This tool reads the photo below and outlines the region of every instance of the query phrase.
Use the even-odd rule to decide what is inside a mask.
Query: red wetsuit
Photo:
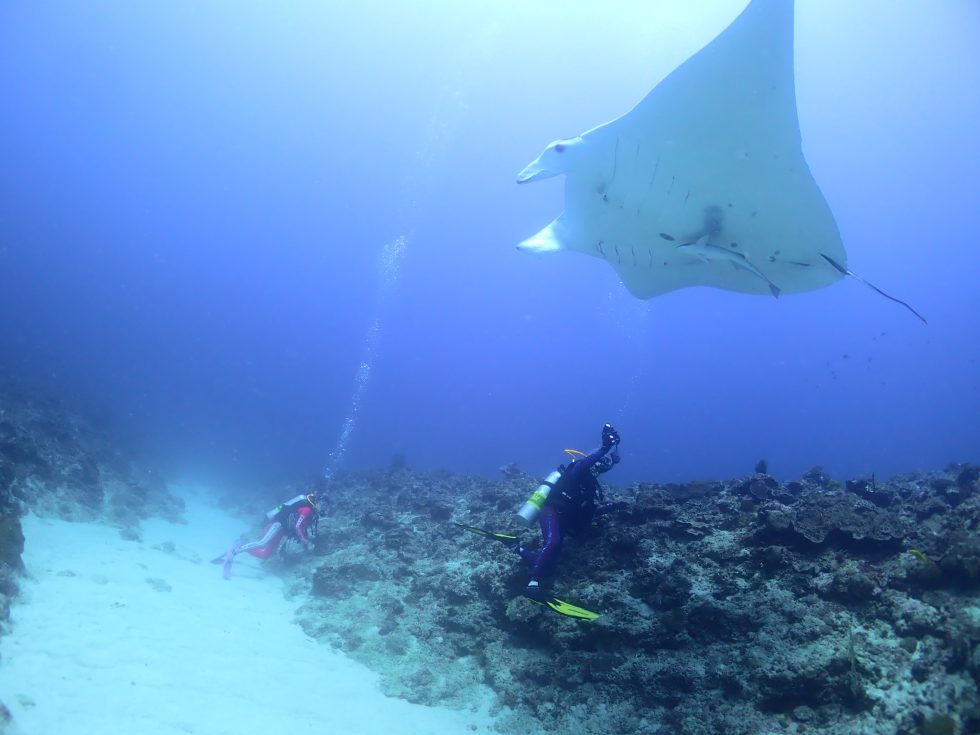
[[[237,553],[246,552],[263,560],[269,558],[278,548],[283,539],[290,533],[307,547],[312,543],[306,530],[313,518],[313,509],[308,505],[302,505],[294,510],[287,507],[288,517],[284,520],[275,520],[266,527],[263,537],[259,540],[242,545],[236,551]],[[289,528],[285,527],[288,522]]]

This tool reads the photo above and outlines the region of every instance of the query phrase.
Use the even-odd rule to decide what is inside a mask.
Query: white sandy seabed
[[[24,558],[29,577],[22,585],[22,596],[12,610],[11,631],[0,639],[0,699],[14,715],[9,735],[180,735],[252,735],[308,733],[355,735],[444,735],[493,732],[486,704],[480,712],[431,708],[384,696],[379,690],[375,673],[307,637],[294,621],[294,604],[284,599],[281,581],[246,554],[237,558],[232,581],[221,579],[221,567],[208,562],[243,531],[243,523],[218,510],[200,495],[184,492],[187,524],[178,525],[159,520],[144,521],[141,541],[125,541],[116,529],[88,523],[71,523],[28,515],[24,520],[26,543]]]

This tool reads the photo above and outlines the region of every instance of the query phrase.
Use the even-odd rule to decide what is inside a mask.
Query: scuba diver
[[[538,519],[543,539],[542,547],[535,552],[514,541],[514,549],[531,568],[530,579],[524,591],[525,596],[535,601],[543,601],[549,597],[544,584],[553,573],[557,565],[563,539],[566,534],[575,536],[590,528],[594,517],[622,507],[624,503],[605,503],[598,476],[612,469],[619,461],[618,447],[620,440],[618,432],[609,424],[604,424],[601,434],[601,446],[591,454],[574,459],[567,467],[563,465],[548,477],[519,511],[519,516],[529,524]],[[582,454],[566,450],[571,454]]]
[[[258,540],[243,544],[238,540],[227,553],[213,560],[215,563],[223,562],[223,575],[225,579],[230,579],[233,560],[238,553],[246,552],[262,560],[268,559],[277,550],[284,539],[289,538],[297,540],[311,553],[314,548],[313,537],[316,531],[318,512],[318,499],[313,491],[306,494],[301,494],[278,505],[266,513],[266,518],[269,522],[262,537]]]

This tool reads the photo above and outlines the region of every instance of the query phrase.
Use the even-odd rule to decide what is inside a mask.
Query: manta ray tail
[[[908,303],[892,296],[883,291],[865,279],[852,272],[832,258],[823,253],[819,253],[830,265],[843,274],[856,279],[886,298],[892,301],[902,305],[910,311],[924,323],[928,324],[927,320]]]

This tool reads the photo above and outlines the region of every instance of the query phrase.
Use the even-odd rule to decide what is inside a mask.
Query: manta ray
[[[517,175],[519,184],[565,174],[565,210],[556,220],[517,247],[530,252],[580,251],[609,261],[631,294],[644,299],[686,287],[702,285],[751,294],[793,293],[823,288],[852,273],[835,219],[803,156],[795,93],[793,48],[794,0],[753,0],[721,34],[674,70],[627,114],[572,138],[555,141]]]

